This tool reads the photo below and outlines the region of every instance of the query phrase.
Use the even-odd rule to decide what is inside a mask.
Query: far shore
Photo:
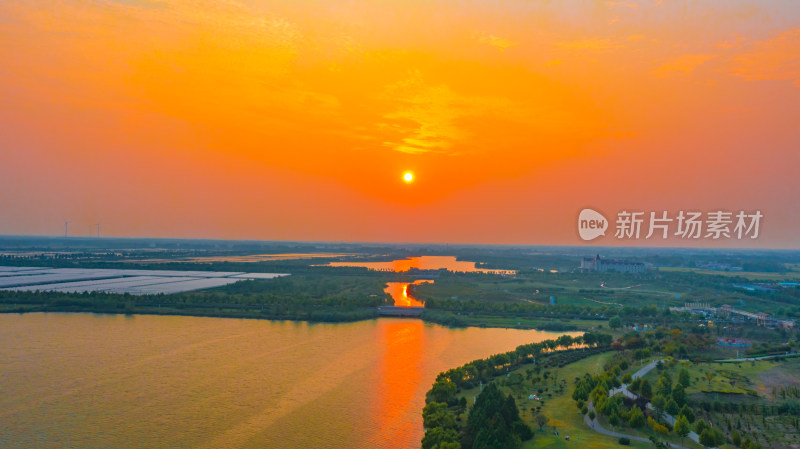
[[[271,321],[289,321],[326,324],[366,321],[386,317],[379,317],[376,309],[360,309],[344,311],[340,314],[331,315],[330,310],[323,314],[328,318],[311,316],[302,317],[298,316],[272,316],[259,312],[243,312],[239,310],[217,310],[179,309],[171,307],[145,307],[122,310],[114,308],[85,308],[70,306],[60,306],[23,305],[15,306],[0,307],[0,313],[6,314],[19,313],[80,313],[122,315],[192,316],[198,317],[245,319],[257,319]],[[424,322],[454,329],[471,327],[531,330],[558,332],[583,331],[601,327],[604,321],[586,320],[556,320],[545,318],[514,318],[491,316],[463,316],[459,322],[448,322],[431,313],[423,313],[422,318],[398,318],[411,320],[420,319]]]

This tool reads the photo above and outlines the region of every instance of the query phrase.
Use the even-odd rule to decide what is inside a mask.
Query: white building
[[[608,272],[633,273],[644,273],[646,268],[644,263],[615,259],[601,259],[599,254],[594,257],[584,258],[582,259],[580,268],[587,271]]]

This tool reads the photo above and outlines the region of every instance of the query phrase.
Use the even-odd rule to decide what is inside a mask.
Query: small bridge
[[[378,316],[403,317],[420,317],[425,307],[409,307],[387,306],[379,306],[378,309]]]

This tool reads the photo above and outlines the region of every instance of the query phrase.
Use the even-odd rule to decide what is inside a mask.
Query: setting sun
[[[0,166],[0,234],[64,234],[64,227],[86,234],[102,220],[101,235],[257,239],[574,244],[578,235],[563,223],[588,204],[599,210],[679,208],[694,202],[718,209],[756,209],[772,217],[771,234],[749,243],[773,247],[797,246],[798,210],[787,208],[786,199],[800,195],[795,175],[800,107],[800,10],[793,1],[703,0],[697,2],[625,1],[380,2],[331,0],[205,2],[200,0],[0,1],[0,145],[3,162]],[[384,221],[401,207],[407,216],[426,215],[425,226],[409,226],[405,220]],[[726,189],[744,179],[749,181],[747,201],[732,198]],[[542,195],[558,186],[558,195]]]

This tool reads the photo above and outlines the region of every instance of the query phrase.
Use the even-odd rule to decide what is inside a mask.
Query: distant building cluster
[[[585,257],[582,259],[580,269],[585,271],[608,272],[631,273],[644,273],[646,269],[645,263],[643,263],[617,259],[603,259],[598,254],[594,257]]]
[[[730,305],[725,304],[720,307],[714,307],[707,303],[687,303],[682,307],[669,307],[672,312],[688,312],[693,314],[702,315],[708,318],[717,318],[729,320],[734,320],[751,321],[760,326],[772,328],[779,328],[790,329],[795,327],[796,323],[794,320],[785,320],[777,319],[769,314],[763,312],[753,313],[737,309]]]
[[[781,288],[797,287],[799,283],[793,282],[779,282],[777,283],[770,283],[748,284],[733,284],[734,287],[743,289],[748,291],[755,292],[763,292],[772,293],[777,291]]]
[[[701,263],[696,264],[697,268],[707,269],[717,271],[743,271],[743,268],[739,266],[733,266],[729,264],[712,262],[708,263],[703,264]]]
[[[751,343],[745,340],[734,338],[717,338],[717,345],[731,347],[750,347]]]

